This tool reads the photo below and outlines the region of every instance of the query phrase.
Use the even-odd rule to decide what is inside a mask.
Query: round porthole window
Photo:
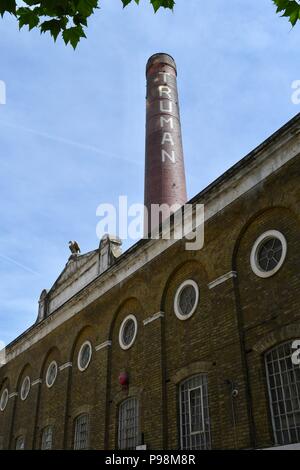
[[[177,317],[181,320],[185,320],[191,317],[195,311],[197,307],[199,300],[199,290],[198,286],[196,282],[192,280],[187,280],[181,284],[177,290],[174,301],[174,310]]]
[[[49,366],[47,370],[46,377],[46,384],[48,388],[51,388],[53,385],[55,381],[57,376],[58,368],[56,361],[52,361]]]
[[[259,277],[266,278],[275,274],[281,267],[285,259],[287,252],[287,244],[284,235],[278,231],[274,230],[270,230],[261,235],[254,244],[251,252],[250,261],[253,272]]]
[[[130,348],[133,344],[135,340],[137,332],[137,321],[135,316],[133,315],[128,315],[123,321],[120,328],[119,335],[119,343],[122,349],[126,350]]]
[[[7,387],[2,393],[0,400],[0,410],[3,411],[4,411],[7,405],[9,396]]]
[[[30,378],[27,376],[26,376],[23,381],[21,388],[21,400],[25,401],[28,396],[30,389],[31,384],[30,382]]]
[[[80,371],[83,371],[87,369],[90,363],[92,355],[92,347],[91,342],[87,341],[82,344],[82,345],[79,351],[78,358],[78,367]]]

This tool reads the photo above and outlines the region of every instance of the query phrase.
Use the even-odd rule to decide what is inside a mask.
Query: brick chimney
[[[145,197],[144,202],[148,212],[148,228],[145,224],[145,234],[155,227],[150,227],[151,204],[166,204],[171,207],[175,204],[184,205],[187,200],[183,152],[177,86],[177,71],[175,61],[169,54],[159,53],[149,57],[146,68],[147,89],[146,104],[146,144],[145,167]],[[164,220],[163,214],[160,223]]]

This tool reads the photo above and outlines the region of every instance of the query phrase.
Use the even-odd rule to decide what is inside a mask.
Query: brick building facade
[[[119,240],[105,236],[98,249],[87,254],[71,256],[64,271],[50,290],[41,293],[38,321],[7,347],[7,362],[0,370],[0,446],[4,449],[77,448],[101,449],[134,448],[143,444],[149,449],[239,449],[294,445],[300,442],[300,366],[291,362],[292,342],[300,339],[300,279],[299,270],[300,248],[300,115],[298,115],[189,202],[205,204],[205,242],[202,250],[186,251],[184,240],[142,240],[121,255]]]

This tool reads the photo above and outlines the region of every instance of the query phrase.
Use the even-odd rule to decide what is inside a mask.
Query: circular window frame
[[[200,294],[199,293],[199,286],[194,280],[190,279],[185,281],[178,287],[178,288],[175,295],[174,302],[174,312],[178,319],[182,320],[186,320],[188,319],[193,315],[197,308],[199,301]],[[193,287],[194,287],[196,293],[196,297],[194,305],[191,311],[188,315],[184,315],[182,312],[180,308],[179,302],[180,296],[184,288],[189,285]]]
[[[85,341],[81,346],[79,352],[78,351],[77,365],[80,372],[86,371],[89,366],[92,358],[92,345],[90,341]],[[83,349],[86,345],[88,345],[90,349],[90,356],[88,361],[85,367],[82,367],[80,363],[80,360]]]
[[[268,278],[276,274],[281,268],[286,258],[287,252],[287,242],[285,237],[282,233],[277,230],[268,230],[259,236],[255,242],[252,248],[250,256],[250,262],[252,270],[258,277],[263,278]],[[282,255],[280,260],[277,265],[273,269],[269,271],[265,271],[260,267],[258,258],[258,254],[262,244],[270,238],[276,238],[281,242],[282,246]]]
[[[46,386],[49,388],[51,388],[54,384],[56,380],[58,373],[58,365],[56,361],[54,359],[49,365],[47,369],[46,376]],[[52,383],[50,385],[49,380],[49,376],[50,370],[52,365],[55,365],[56,371],[55,370],[55,375]]]
[[[8,389],[6,388],[5,388],[2,393],[1,395],[0,402],[0,410],[1,412],[4,411],[8,403],[9,395]],[[3,404],[3,400],[4,402],[3,398],[5,394],[6,398],[5,399],[4,406]]]
[[[26,376],[23,381],[21,386],[20,397],[22,401],[25,401],[27,398],[30,392],[31,386],[30,376]],[[29,383],[28,391],[27,392],[25,396],[23,393],[24,389],[24,385],[27,380]]]
[[[137,335],[138,327],[137,319],[136,319],[135,315],[131,314],[127,316],[126,317],[122,322],[119,331],[119,342],[120,346],[123,350],[127,350],[130,348],[131,348],[135,341]],[[135,329],[133,337],[130,343],[127,346],[123,341],[123,337],[124,329],[126,324],[129,320],[133,320],[135,327]]]

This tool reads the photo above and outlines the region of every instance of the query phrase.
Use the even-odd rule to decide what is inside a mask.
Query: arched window
[[[265,354],[265,362],[269,393],[270,408],[271,412],[275,443],[280,445],[294,443],[300,441],[300,366],[292,363],[292,355],[295,351],[292,347],[293,341],[289,341],[274,348]]]
[[[16,441],[15,446],[16,450],[24,450],[25,448],[25,440],[24,436],[18,436],[16,439]]]
[[[52,426],[48,426],[44,428],[42,432],[42,436],[41,449],[44,450],[50,450],[52,449],[53,437],[53,428]]]
[[[80,414],[75,420],[74,444],[74,450],[84,450],[88,448],[89,440],[89,415],[87,414]]]
[[[208,391],[207,376],[204,374],[200,374],[192,377],[184,381],[180,386],[180,419],[181,449],[184,450],[203,450],[211,448],[210,427],[208,396]]]
[[[119,412],[118,444],[118,449],[129,450],[135,450],[136,446],[140,444],[139,437],[139,419],[138,400],[133,397],[126,400],[120,405]]]

